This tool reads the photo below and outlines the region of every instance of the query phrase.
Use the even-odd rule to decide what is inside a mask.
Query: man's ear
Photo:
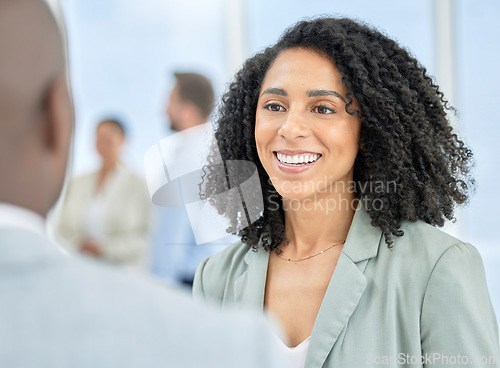
[[[68,84],[63,74],[53,81],[47,90],[45,97],[45,107],[43,123],[44,123],[44,129],[45,147],[52,152],[59,152],[62,150],[67,150],[73,129],[74,121],[73,109],[70,94],[68,88]]]

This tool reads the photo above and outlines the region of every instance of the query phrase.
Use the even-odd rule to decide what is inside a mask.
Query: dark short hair
[[[204,118],[208,118],[212,111],[214,106],[214,92],[211,83],[208,78],[200,74],[194,73],[174,73],[177,82],[179,95],[182,100],[192,102],[197,107]]]
[[[101,126],[105,124],[110,124],[114,126],[119,130],[123,137],[127,136],[126,135],[126,129],[123,123],[115,118],[105,118],[107,119],[102,119],[99,123],[97,127],[97,129]]]
[[[456,135],[447,117],[450,108],[441,91],[420,63],[405,49],[376,29],[346,18],[321,18],[298,22],[285,32],[277,43],[246,61],[223,97],[215,126],[216,144],[223,160],[247,160],[257,165],[264,201],[263,215],[255,222],[237,233],[244,243],[255,248],[260,241],[265,250],[275,250],[286,239],[284,231],[284,211],[281,198],[272,184],[258,157],[254,135],[257,103],[263,79],[276,57],[284,50],[298,47],[313,50],[329,58],[342,74],[342,81],[347,90],[346,112],[359,115],[361,123],[360,149],[354,164],[355,191],[371,218],[371,223],[382,230],[388,247],[392,246],[393,236],[403,236],[402,221],[423,221],[429,224],[442,226],[446,219],[453,220],[455,206],[466,203],[475,183],[469,172],[472,166],[472,152]],[[230,205],[217,199],[216,195],[227,189],[226,176],[214,165],[207,168],[205,195],[220,213],[226,213],[235,231],[242,214],[234,213]],[[369,183],[394,183],[390,190],[379,190]],[[353,110],[352,102],[356,98],[360,111]],[[214,152],[208,162],[216,162]],[[282,206],[276,206],[276,197]]]

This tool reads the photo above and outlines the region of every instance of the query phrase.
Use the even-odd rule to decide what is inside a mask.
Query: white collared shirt
[[[31,210],[18,206],[2,202],[0,202],[0,227],[12,227],[19,228],[33,232],[45,237],[47,236],[45,218]]]

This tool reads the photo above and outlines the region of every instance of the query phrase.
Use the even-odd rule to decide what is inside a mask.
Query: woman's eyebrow
[[[337,97],[343,101],[344,103],[348,103],[347,102],[343,96],[337,92],[336,91],[328,90],[311,90],[307,92],[308,97],[314,97],[329,96],[333,96]]]
[[[264,90],[264,92],[260,95],[262,96],[265,94],[273,94],[287,97],[287,92],[283,89],[281,88],[271,87]]]

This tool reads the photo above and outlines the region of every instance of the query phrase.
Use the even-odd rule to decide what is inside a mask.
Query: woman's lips
[[[299,173],[307,170],[313,166],[321,157],[321,154],[313,152],[303,151],[274,151],[274,156],[278,166],[283,172],[290,173]]]

